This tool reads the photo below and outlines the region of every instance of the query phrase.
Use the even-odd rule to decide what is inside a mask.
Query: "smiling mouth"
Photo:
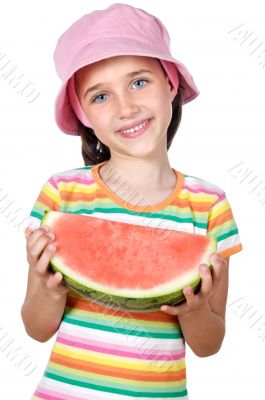
[[[128,130],[122,131],[118,131],[118,134],[124,138],[134,138],[141,135],[146,132],[152,123],[152,118],[150,118],[143,123],[136,127]]]
[[[149,122],[150,118],[149,119],[143,120],[144,121],[138,124],[139,125],[134,125],[133,127],[125,129],[121,129],[116,132],[119,133],[133,133],[133,132],[142,128]]]

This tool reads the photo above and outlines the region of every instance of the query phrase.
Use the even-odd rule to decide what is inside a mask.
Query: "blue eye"
[[[101,100],[100,102],[96,101],[100,96],[103,96],[107,94],[105,93],[101,93],[92,98],[91,102],[94,103],[101,103]],[[139,79],[135,81],[134,80],[133,84],[137,82],[149,82],[145,79]],[[140,88],[146,85],[141,85],[143,86],[137,86]]]
[[[137,80],[133,83],[138,82],[146,82],[148,81],[144,79],[140,79],[138,80]]]
[[[96,103],[98,102],[94,100],[98,99],[100,96],[106,95],[103,93],[101,94],[100,94],[96,96],[92,99],[92,103],[96,102]]]

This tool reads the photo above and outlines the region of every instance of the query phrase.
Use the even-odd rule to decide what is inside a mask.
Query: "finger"
[[[185,296],[188,307],[193,308],[198,304],[198,296],[194,294],[194,293],[191,286],[189,286],[184,288],[183,292]]]
[[[46,233],[48,232],[47,228],[43,227],[39,227],[39,228],[32,230],[31,230],[25,235],[27,243],[26,242],[27,248],[30,248],[38,241],[40,237]]]
[[[181,315],[186,312],[187,312],[188,308],[187,304],[186,303],[179,306],[173,306],[165,305],[161,305],[160,310],[167,313],[167,314],[172,315]]]
[[[40,231],[48,232],[50,229],[50,227],[46,225],[42,225],[37,228],[38,227],[32,227],[30,226],[25,229],[24,234],[27,239],[35,232],[38,233]]]
[[[228,268],[228,265],[226,261],[216,253],[212,253],[210,257],[213,268],[213,276],[214,280],[221,280],[224,274],[226,268]]]
[[[57,273],[50,277],[48,281],[47,282],[47,286],[48,290],[51,290],[52,296],[55,296],[58,300],[58,295],[60,299],[61,297],[61,296],[66,294],[69,290],[69,289],[62,281],[63,276],[62,275],[61,273],[57,272]]]
[[[200,264],[200,275],[202,280],[201,284],[200,295],[206,297],[210,295],[213,287],[212,277],[211,272],[209,268],[206,264]]]
[[[26,238],[27,240],[28,238],[32,232],[34,232],[36,229],[32,227],[29,226],[25,229],[24,234]]]
[[[191,304],[192,305],[193,305],[195,296],[194,294],[191,286],[188,286],[183,289],[183,293],[185,297],[186,302],[185,303],[178,306],[173,306],[163,305],[160,307],[161,311],[164,311],[172,315],[180,315],[187,311]]]
[[[49,277],[54,275],[54,273],[49,272],[48,268],[50,260],[52,258],[56,251],[56,247],[55,246],[50,244],[44,250],[37,264],[36,268],[36,272],[41,279],[44,280],[49,278]]]
[[[160,310],[170,315],[178,315],[179,310],[177,310],[179,309],[175,306],[162,305],[160,308]]]
[[[41,255],[42,253],[49,243],[51,243],[54,239],[54,234],[52,239],[50,236],[52,233],[53,232],[44,233],[44,231],[42,229],[38,234],[38,236],[36,232],[36,241],[35,241],[28,245],[28,251],[33,259],[33,260],[37,261],[37,260]]]
[[[54,289],[58,288],[61,284],[63,277],[63,275],[59,272],[55,272],[57,273],[52,273],[47,280],[47,285],[48,289],[54,290]]]

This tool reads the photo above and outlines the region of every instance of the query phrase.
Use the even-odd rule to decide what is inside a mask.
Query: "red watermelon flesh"
[[[55,237],[54,243],[57,249],[50,262],[52,269],[61,272],[68,286],[83,296],[105,304],[111,303],[111,307],[134,310],[158,310],[161,304],[177,304],[184,299],[183,288],[190,285],[195,289],[200,285],[199,264],[204,263],[211,267],[209,259],[210,254],[216,251],[216,240],[207,236],[167,229],[157,228],[103,219],[91,216],[55,211],[48,211],[43,218],[41,224],[49,226]]]

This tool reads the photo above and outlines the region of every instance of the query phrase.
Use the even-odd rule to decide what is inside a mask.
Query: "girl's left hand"
[[[194,294],[190,285],[182,289],[186,299],[185,303],[178,306],[161,305],[160,310],[165,312],[171,315],[180,315],[180,316],[198,312],[206,306],[209,306],[208,300],[212,295],[216,286],[222,279],[224,272],[224,268],[227,264],[226,260],[225,260],[216,253],[211,253],[210,259],[212,266],[213,271],[212,272],[206,264],[200,264],[199,269],[202,280],[199,294]],[[215,254],[218,257],[215,260]]]

